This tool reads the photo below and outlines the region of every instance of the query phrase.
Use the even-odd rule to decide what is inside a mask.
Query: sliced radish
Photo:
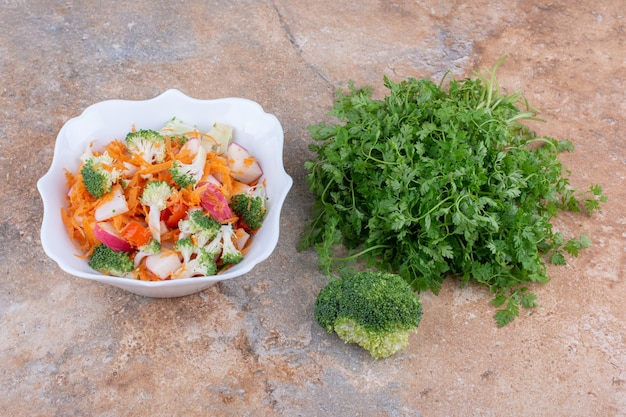
[[[94,228],[94,234],[98,240],[110,248],[116,251],[121,252],[129,252],[133,249],[129,242],[122,238],[116,230],[112,224],[105,222],[97,222]]]
[[[181,148],[179,152],[187,151],[191,156],[196,155],[201,145],[201,143],[199,139],[195,138],[190,138],[190,139],[186,141],[184,145]]]
[[[227,153],[228,162],[231,172],[232,177],[245,184],[249,184],[258,179],[263,173],[261,167],[253,156],[242,146],[233,142],[228,146]]]
[[[207,210],[211,217],[212,217],[219,222],[224,222],[234,217],[234,215],[228,204],[228,202],[224,195],[217,186],[211,183],[205,183],[206,188],[201,196],[201,205]]]
[[[112,189],[112,191],[103,197],[94,212],[95,220],[99,222],[102,221],[107,220],[117,215],[128,212],[129,210],[121,185],[117,184]]]
[[[163,280],[167,278],[171,274],[181,268],[182,263],[178,255],[175,251],[165,249],[157,254],[147,256],[145,259],[146,268]]]

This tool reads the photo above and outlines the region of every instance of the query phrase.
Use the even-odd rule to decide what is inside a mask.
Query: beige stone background
[[[626,134],[626,11],[623,0],[397,1],[163,1],[128,2],[0,0],[0,240],[0,416],[569,416],[626,416]],[[296,253],[295,246],[313,200],[307,190],[303,162],[309,157],[307,125],[321,121],[330,109],[337,88],[345,87],[349,79],[382,93],[382,78],[440,77],[450,69],[457,78],[493,64],[503,55],[510,56],[497,74],[502,88],[511,91],[520,87],[548,122],[533,126],[540,135],[572,139],[577,151],[562,157],[575,188],[600,183],[610,199],[597,216],[565,215],[555,220],[561,231],[590,234],[594,245],[564,267],[550,268],[551,283],[534,288],[540,304],[503,329],[496,329],[487,291],[448,280],[440,295],[422,294],[425,314],[418,333],[411,336],[410,347],[392,358],[375,362],[363,351],[324,333],[311,317],[314,300],[325,279],[317,270],[314,252]],[[172,87],[201,99],[235,96],[250,98],[278,117],[285,130],[285,166],[295,182],[283,212],[281,240],[273,256],[245,277],[220,284],[203,293],[176,299],[149,299],[64,274],[43,252],[38,234],[43,210],[35,185],[50,165],[55,138],[62,125],[89,105],[105,99],[148,99]]]

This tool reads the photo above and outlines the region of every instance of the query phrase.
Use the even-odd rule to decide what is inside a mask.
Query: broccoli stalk
[[[198,139],[191,139],[184,144],[183,149],[186,148],[195,153],[194,157],[191,164],[185,164],[178,160],[173,160],[173,165],[169,170],[172,176],[174,182],[179,189],[185,188],[191,185],[197,184],[201,179],[204,173],[204,169],[206,162],[207,152],[200,144]]]
[[[133,277],[132,272],[134,268],[134,263],[130,258],[128,253],[124,252],[119,252],[112,249],[104,244],[99,244],[94,249],[89,259],[88,264],[91,268],[107,275],[129,278]]]
[[[189,210],[188,218],[179,221],[179,229],[181,233],[180,238],[189,237],[193,238],[195,245],[202,248],[204,246],[217,236],[220,231],[221,224],[211,217],[206,214],[200,209]]]
[[[243,260],[243,254],[236,248],[234,244],[233,239],[235,235],[232,223],[229,223],[221,226],[222,238],[222,253],[220,259],[225,264],[237,264]]]
[[[356,343],[368,351],[376,359],[388,357],[408,346],[409,333],[417,329],[422,317],[422,307],[418,297],[407,282],[397,274],[378,272],[355,272],[351,274],[344,273],[340,278],[332,278],[327,285],[319,292],[315,306],[315,318],[319,325],[329,333],[335,332],[345,343]]]
[[[143,129],[135,132],[128,133],[125,139],[126,146],[131,155],[136,156],[141,156],[147,164],[159,163],[164,161],[166,154],[165,138],[160,133],[154,130],[147,130]]]
[[[112,157],[106,152],[98,156],[90,156],[86,158],[81,169],[81,174],[84,186],[89,193],[93,197],[97,199],[110,192],[112,187],[118,180],[121,174],[119,170],[112,168],[114,161]]]
[[[233,213],[239,217],[245,228],[251,230],[255,230],[261,227],[266,212],[265,207],[265,199],[259,196],[248,194],[236,194],[231,197],[231,205]]]
[[[160,218],[160,214],[163,209],[165,209],[168,198],[172,195],[172,189],[165,181],[152,181],[147,183],[142,194],[140,201],[143,205],[148,206],[149,210],[148,217],[148,223],[153,239],[157,240],[160,244],[161,235]]]

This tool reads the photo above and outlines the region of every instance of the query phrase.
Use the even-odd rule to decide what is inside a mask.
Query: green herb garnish
[[[351,81],[348,93],[340,91],[330,114],[338,123],[310,125],[309,129],[316,142],[309,147],[317,156],[305,163],[308,184],[315,197],[312,218],[305,229],[298,246],[299,251],[312,247],[318,252],[321,271],[328,274],[355,260],[364,261],[368,267],[400,274],[416,291],[429,290],[437,295],[446,276],[455,276],[465,282],[472,280],[488,287],[494,296],[493,304],[500,307],[495,316],[498,326],[504,326],[519,314],[519,307],[529,308],[536,305],[535,295],[529,292],[528,283],[549,281],[544,260],[563,265],[566,254],[573,256],[591,243],[586,234],[568,240],[549,223],[561,211],[597,210],[606,198],[598,185],[591,186],[588,193],[580,193],[571,187],[557,153],[574,150],[571,141],[538,136],[521,121],[536,119],[537,111],[526,103],[520,91],[506,94],[501,93],[494,73],[504,58],[491,71],[461,80],[450,80],[448,88],[426,79],[409,79],[396,83],[385,77],[384,84],[390,93],[381,100],[373,99],[370,87],[357,89]],[[339,256],[341,246],[349,250],[347,255]]]

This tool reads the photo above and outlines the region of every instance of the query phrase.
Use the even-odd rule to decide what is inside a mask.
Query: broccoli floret
[[[138,266],[142,259],[147,256],[156,254],[160,252],[162,247],[161,243],[153,238],[149,242],[144,245],[139,247],[137,253],[135,254],[134,261],[135,266]]]
[[[182,237],[192,237],[197,247],[202,247],[215,238],[220,231],[221,225],[219,222],[206,214],[200,208],[195,210],[191,210],[187,219],[179,221],[179,227]]]
[[[124,252],[118,252],[101,243],[95,247],[89,259],[88,264],[90,267],[104,274],[121,277],[131,278],[134,267],[134,263],[130,258],[128,253]]]
[[[146,162],[150,164],[163,162],[166,155],[165,139],[160,133],[154,130],[147,130],[143,129],[135,132],[128,133],[125,139],[126,146],[131,155],[140,155]]]
[[[174,245],[173,249],[177,251],[182,255],[184,263],[188,263],[193,255],[197,249],[192,238],[190,237],[185,237],[178,240]]]
[[[220,226],[220,230],[210,243],[209,243],[203,247],[204,251],[209,254],[215,259],[218,258],[222,251],[223,244],[222,243],[222,237],[223,233]]]
[[[202,272],[202,274],[206,276],[215,275],[217,271],[216,259],[214,255],[203,248],[199,248],[196,258],[191,261],[197,261],[199,266],[198,270]]]
[[[202,248],[198,248],[197,251],[196,257],[183,265],[181,274],[177,275],[177,278],[199,276],[197,275],[208,276],[215,275],[217,272],[217,265],[214,257]]]
[[[185,146],[192,144],[191,146],[196,152],[191,164],[186,164],[176,160],[173,161],[173,165],[169,170],[172,176],[174,182],[179,189],[185,188],[190,185],[194,185],[198,183],[204,174],[204,168],[206,163],[207,151],[200,145],[198,140],[194,139],[193,141],[189,141]]]
[[[229,223],[221,226],[222,236],[222,253],[220,259],[225,264],[237,264],[243,260],[243,255],[235,246],[233,242],[234,230],[232,225],[233,224]]]
[[[120,171],[111,167],[114,162],[113,158],[106,152],[99,156],[91,156],[86,159],[81,169],[81,174],[84,185],[86,189],[93,197],[97,199],[110,192],[112,187],[118,180],[120,176]]]
[[[207,276],[216,274],[217,270],[216,256],[203,248],[196,246],[192,238],[190,237],[185,237],[177,241],[174,246],[174,250],[178,251],[183,256],[183,264],[179,270],[172,275],[172,279],[187,278],[200,275]]]
[[[186,188],[190,185],[194,185],[198,182],[191,173],[190,170],[191,165],[187,164],[183,164],[181,161],[174,160],[172,166],[169,170],[172,176],[172,178],[177,187],[180,189]]]
[[[344,273],[341,277],[331,279],[326,287],[319,292],[315,306],[315,318],[318,324],[329,333],[334,332],[347,343],[355,343],[368,350],[373,358],[378,359],[390,356],[408,346],[409,333],[416,330],[422,318],[422,307],[417,295],[403,278],[396,274],[380,272],[356,272],[351,274]]]
[[[148,223],[151,232],[154,239],[160,242],[160,214],[163,209],[165,209],[168,198],[172,195],[172,189],[165,181],[152,181],[147,183],[143,191],[140,201],[141,203],[149,208]]]
[[[231,197],[231,206],[233,211],[247,226],[251,230],[255,230],[261,227],[266,212],[265,207],[265,200],[261,197],[248,194],[236,194]]]

